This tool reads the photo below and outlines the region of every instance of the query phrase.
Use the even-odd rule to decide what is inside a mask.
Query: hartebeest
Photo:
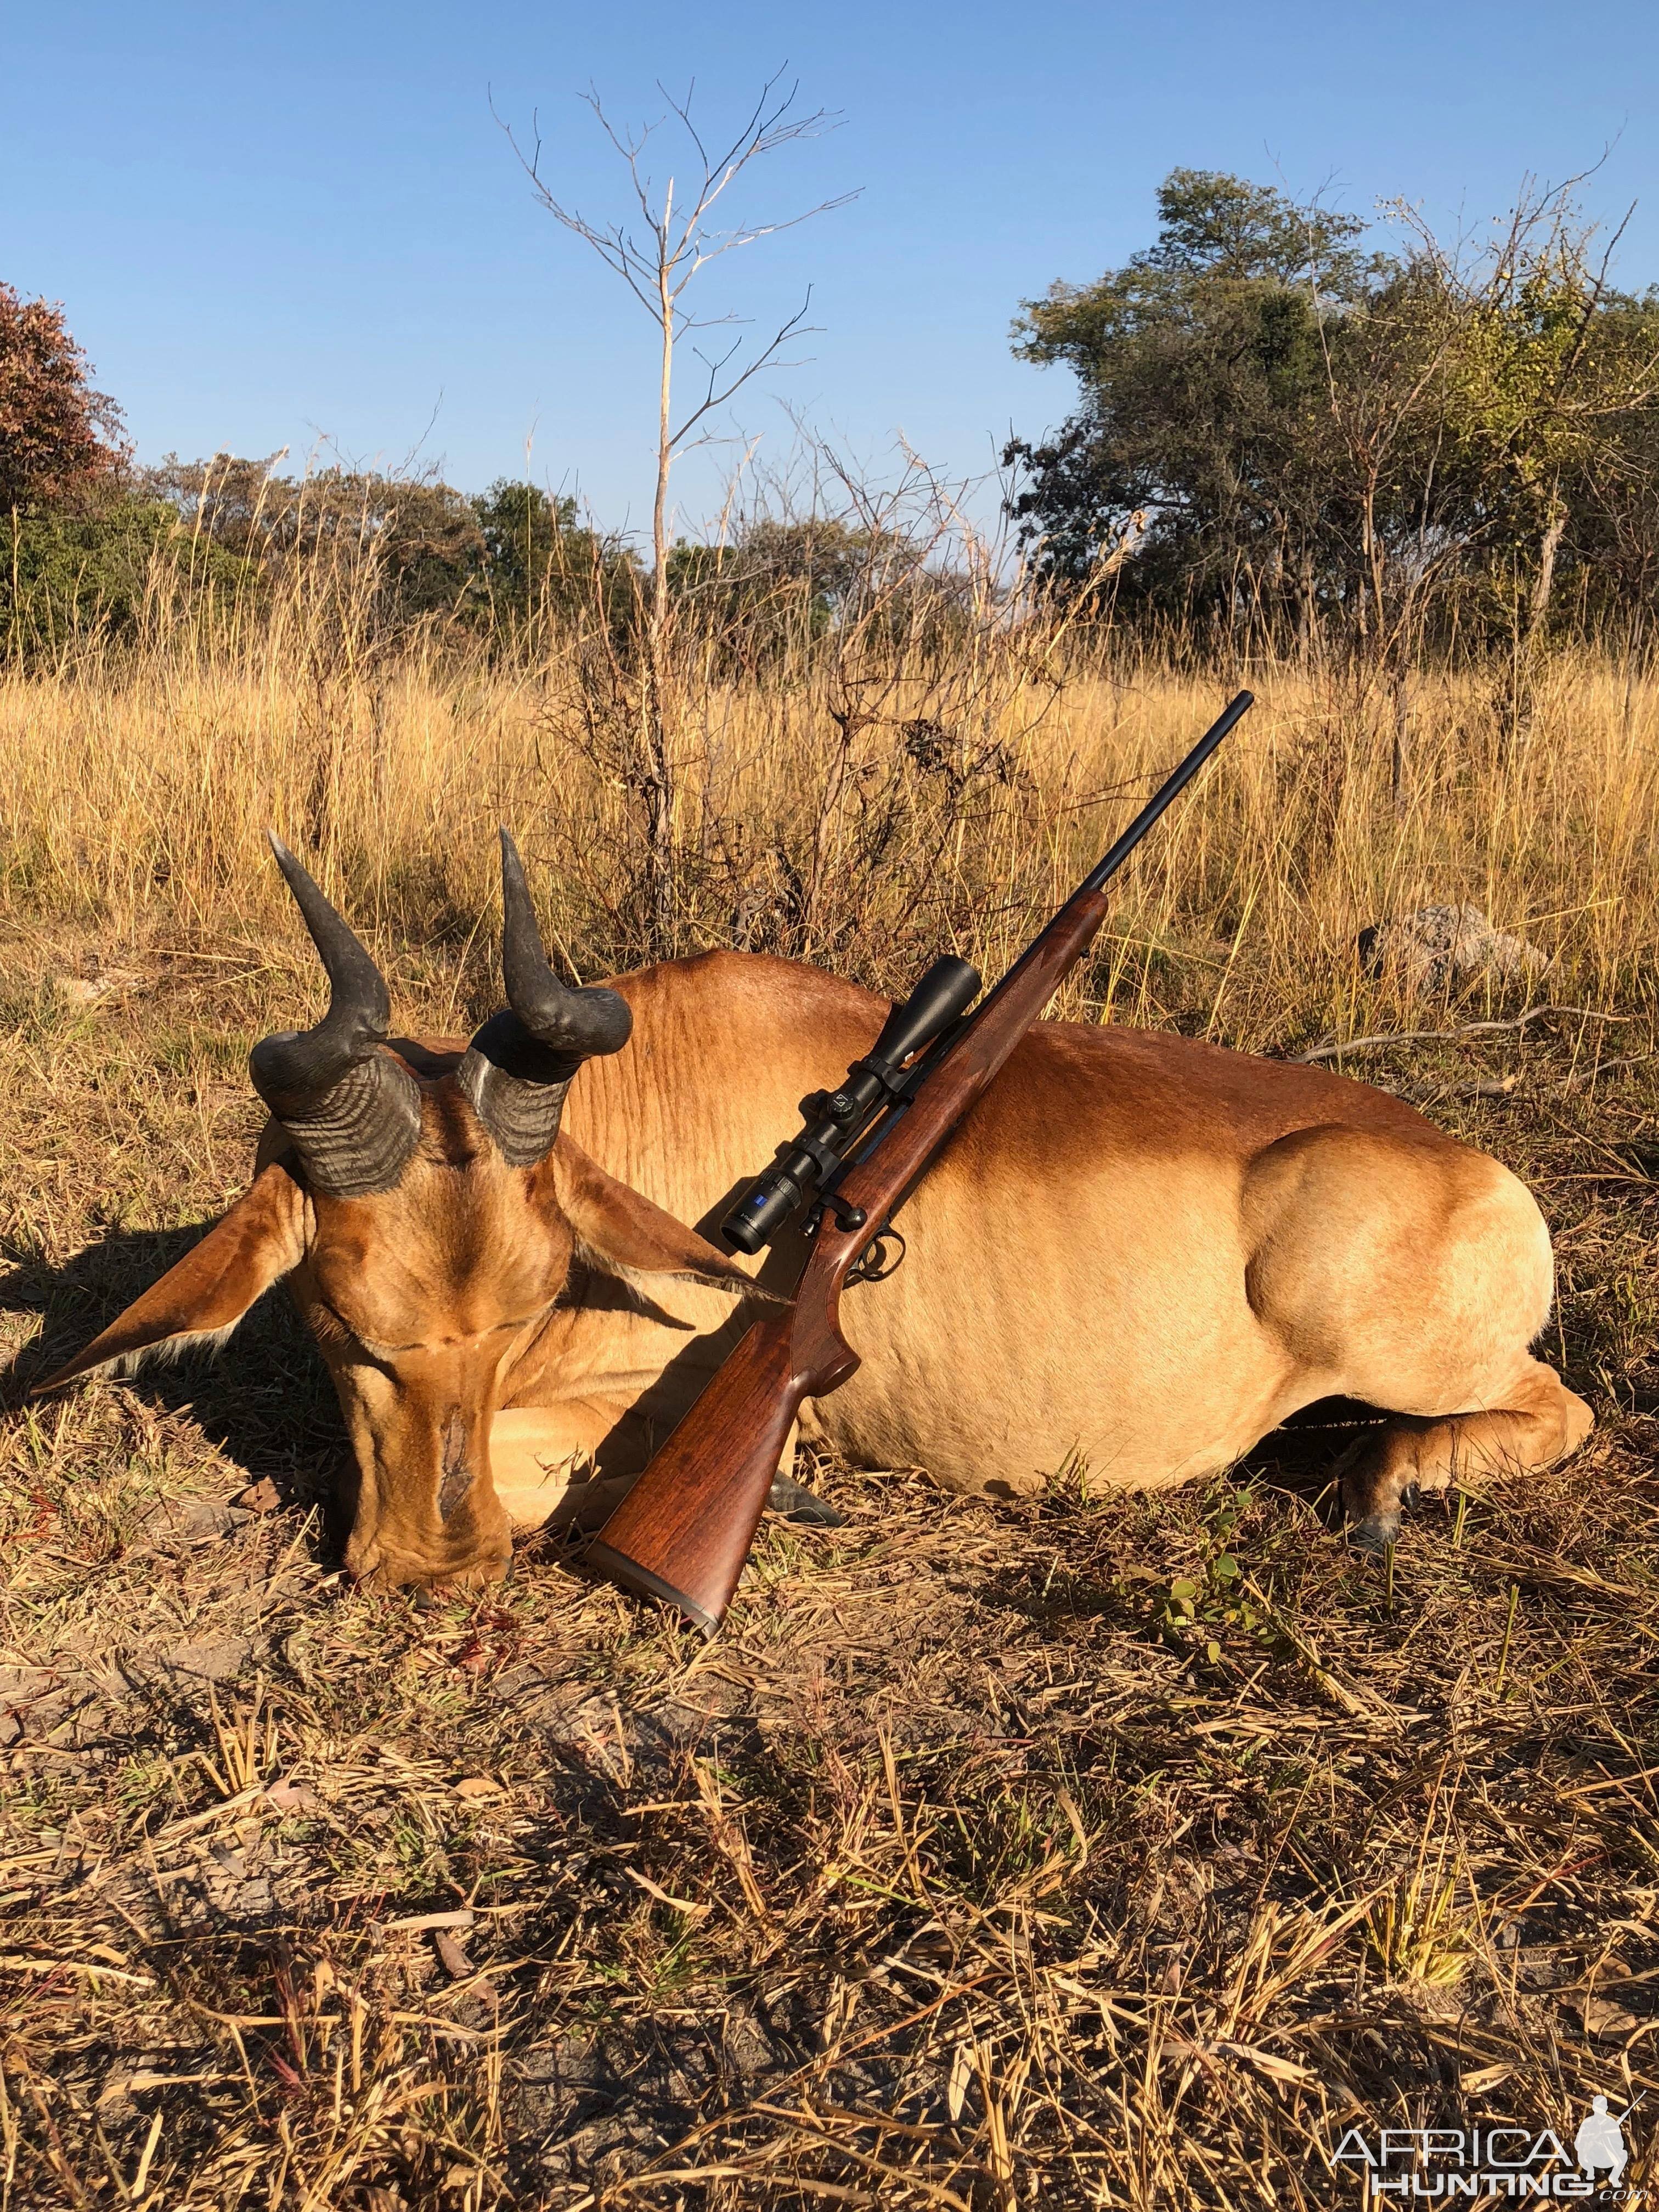
[[[638,1467],[726,1352],[761,1285],[688,1225],[718,1217],[795,1119],[796,1101],[869,1048],[886,1008],[874,995],[814,969],[764,957],[714,952],[574,991],[550,969],[516,852],[503,831],[505,1009],[466,1042],[388,1040],[390,995],[372,959],[297,860],[272,840],[332,986],[329,1012],[315,1029],[267,1037],[251,1054],[252,1081],[270,1111],[252,1185],[204,1240],[46,1386],[145,1353],[222,1335],[275,1283],[286,1279],[333,1376],[360,1472],[347,1565],[391,1583],[456,1581],[503,1571],[514,1529],[537,1526]],[[1342,1478],[1353,1534],[1375,1544],[1394,1533],[1407,1492],[1548,1465],[1587,1435],[1590,1409],[1529,1352],[1553,1303],[1552,1248],[1536,1205],[1520,1181],[1387,1094],[1311,1067],[1258,1060],[1175,1035],[1045,1023],[1028,1037],[904,1212],[908,1258],[894,1279],[848,1297],[842,1320],[863,1365],[802,1427],[866,1467],[920,1466],[957,1492],[1030,1493],[1071,1461],[1096,1488],[1153,1488],[1226,1467],[1297,1408],[1339,1394],[1389,1412]]]

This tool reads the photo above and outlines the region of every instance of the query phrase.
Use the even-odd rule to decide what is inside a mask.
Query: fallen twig
[[[1316,1647],[1288,1621],[1255,1581],[1247,1574],[1242,1577],[1242,1586],[1247,1590],[1285,1640],[1293,1649],[1322,1691],[1352,1718],[1401,1724],[1404,1710],[1392,1707],[1373,1694],[1362,1696],[1352,1690],[1327,1668]]]
[[[1529,1008],[1516,1017],[1471,1023],[1452,1030],[1388,1032],[1340,1042],[1331,1038],[1304,1053],[1289,1056],[1291,1064],[1310,1064],[1395,1044],[1457,1041],[1472,1036],[1517,1030],[1535,1019],[1548,1016],[1622,1023],[1634,1017],[1580,1007],[1541,1004]]]
[[[1659,1056],[1659,1053],[1650,1051],[1603,1061],[1567,1077],[1562,1087],[1569,1091],[1589,1087],[1603,1075],[1649,1062]]]
[[[471,1929],[474,1923],[474,1914],[469,1907],[425,1912],[404,1917],[381,1923],[382,1932],[421,1932],[440,1929]]]
[[[14,1972],[41,1975],[70,1973],[109,1979],[137,1986],[155,1987],[156,1978],[149,1974],[132,1972],[98,1960],[41,1959],[23,1954],[0,1954],[0,1967]]]
[[[1269,2078],[1298,2087],[1310,2087],[1319,2079],[1311,2069],[1251,2045],[1224,2038],[1187,2036],[1176,2032],[1165,2034],[1161,2045],[1161,2055],[1209,2060],[1225,2057],[1253,2067]]]

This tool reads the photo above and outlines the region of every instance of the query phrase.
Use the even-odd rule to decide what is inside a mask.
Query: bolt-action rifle
[[[885,1245],[899,1242],[891,1220],[1098,933],[1108,909],[1105,885],[1254,702],[1242,690],[1000,982],[969,1013],[981,979],[969,963],[948,956],[933,964],[905,1001],[895,1005],[870,1054],[854,1064],[839,1089],[803,1101],[806,1127],[726,1218],[720,1233],[733,1248],[752,1255],[805,1210],[812,1244],[793,1299],[750,1326],[659,1449],[586,1552],[589,1565],[629,1589],[677,1609],[713,1637],[737,1587],[799,1405],[839,1388],[860,1364],[839,1329],[839,1299],[849,1279],[877,1279],[889,1271]]]

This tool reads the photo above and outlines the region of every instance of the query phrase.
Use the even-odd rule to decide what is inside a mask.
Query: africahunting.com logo
[[[1348,2130],[1332,2155],[1334,2166],[1354,2175],[1371,2199],[1407,2198],[1440,2200],[1538,2197],[1551,2199],[1626,2197],[1624,2177],[1630,2154],[1623,2124],[1632,2107],[1615,2114],[1604,2095],[1596,2095],[1568,2148],[1553,2130],[1493,2120],[1471,2128]]]

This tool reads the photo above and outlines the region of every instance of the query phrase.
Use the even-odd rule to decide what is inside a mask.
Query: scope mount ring
[[[908,1095],[905,1073],[892,1063],[871,1054],[863,1056],[851,1063],[848,1072],[849,1077],[861,1071],[872,1075],[880,1087],[884,1104],[896,1105],[905,1102]],[[836,1093],[825,1096],[840,1095],[840,1086]]]

